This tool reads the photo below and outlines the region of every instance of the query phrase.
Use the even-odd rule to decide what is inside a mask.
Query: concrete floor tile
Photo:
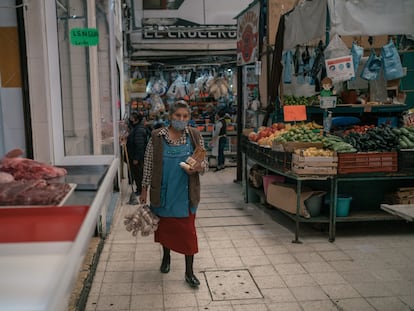
[[[348,284],[330,284],[328,285],[321,285],[321,287],[326,294],[327,294],[330,299],[335,299],[353,298],[357,298],[361,297],[357,291],[351,286]]]
[[[128,295],[122,296],[118,296],[114,295],[116,296],[99,296],[99,298],[97,304],[96,311],[114,311],[129,310],[130,304],[130,296]]]
[[[96,309],[99,297],[99,295],[89,293],[85,307],[85,310],[83,311],[95,311]]]
[[[121,295],[119,296],[131,295],[131,291],[132,285],[131,283],[103,283],[100,289],[99,295],[105,295],[103,296],[110,295]]]
[[[261,276],[259,277],[254,277],[254,279],[256,283],[260,290],[264,289],[275,288],[285,288],[287,287],[285,283],[280,276]]]
[[[264,297],[268,304],[270,304],[282,302],[296,302],[296,300],[291,291],[287,288],[272,288],[270,289],[262,289],[261,291]]]
[[[164,305],[168,308],[172,308],[170,309],[177,308],[184,308],[193,307],[197,307],[197,301],[195,297],[194,293],[191,293],[185,294],[184,293],[179,295],[179,300],[176,294],[168,294],[164,295]],[[190,289],[193,290],[193,291],[198,289]]]
[[[184,277],[180,280],[164,280],[163,283],[163,293],[166,294],[175,294],[188,293],[189,289],[188,285],[184,282]],[[203,279],[199,279],[201,284],[200,287],[205,286],[205,283]]]
[[[239,255],[238,250],[237,252],[236,248],[228,247],[230,248],[215,248],[211,249],[211,252],[214,258],[229,257],[238,257]]]
[[[118,261],[133,261],[135,256],[135,252],[134,251],[135,249],[130,250],[132,251],[124,252],[111,252],[108,259],[109,262]]]
[[[261,248],[257,246],[257,247],[237,247],[236,245],[237,249],[237,250],[240,256],[260,256],[264,257],[264,253],[262,249]]]
[[[269,265],[270,263],[267,257],[262,255],[256,256],[243,256],[241,255],[240,257],[243,263],[249,268],[254,266]]]
[[[133,273],[131,272],[115,271],[113,272],[109,271],[104,272],[103,283],[109,282],[110,283],[131,283],[132,281]]]
[[[320,262],[325,260],[316,252],[296,252],[298,253],[294,253],[294,257],[296,258],[299,263],[314,262]]]
[[[232,303],[233,310],[236,311],[249,311],[253,310],[258,311],[268,311],[267,305],[263,303],[247,304],[238,304]]]
[[[323,243],[309,243],[309,248],[310,246],[313,250],[314,251],[320,252],[323,251],[334,251],[338,250],[338,246],[337,248],[336,243],[335,244],[333,243],[321,242]]]
[[[306,301],[300,302],[301,308],[302,306],[303,311],[338,311],[338,309],[331,300],[320,300],[318,301]]]
[[[128,271],[132,273],[133,270],[134,272],[134,261],[110,261],[107,263],[106,270],[107,271]]]
[[[401,280],[403,281],[387,281],[383,283],[386,287],[388,287],[390,291],[394,293],[396,296],[401,295],[410,296],[414,296],[414,282]]]
[[[370,298],[367,298],[367,301],[378,311],[409,311],[413,310],[410,307],[397,297],[374,297]]]
[[[312,286],[317,286],[317,284],[315,280],[308,274],[290,274],[286,275],[282,275],[281,277],[289,288],[295,287]]]
[[[232,239],[233,244],[235,247],[242,248],[250,248],[257,247],[259,246],[256,241],[255,239]]]
[[[359,270],[355,271],[351,271],[339,272],[346,281],[351,284],[357,283],[374,282],[378,282],[379,280],[374,274],[368,271],[362,270]]]
[[[372,272],[377,278],[383,281],[400,281],[404,280],[404,278],[397,270],[390,268],[388,269],[386,269],[376,270]]]
[[[218,240],[209,241],[208,244],[210,248],[210,252],[213,249],[233,248],[234,248],[234,245],[230,239],[227,240]]]
[[[279,275],[276,271],[273,265],[268,264],[268,265],[255,266],[249,267],[249,270],[253,277],[268,276],[279,276]]]
[[[140,282],[138,283],[133,283],[131,289],[131,294],[134,295],[152,294],[155,293],[162,293],[163,288],[162,286],[162,282]]]
[[[304,287],[298,287],[290,288],[295,298],[299,301],[323,300],[324,300],[328,299],[327,295],[324,292],[319,286],[306,286]]]
[[[221,269],[239,268],[243,268],[245,266],[244,265],[239,256],[235,257],[227,257],[215,258],[216,263],[218,268]]]
[[[285,246],[281,245],[269,245],[267,246],[262,246],[262,249],[265,254],[268,255],[280,254],[284,254],[288,253],[288,249]]]
[[[144,308],[148,310],[158,309],[162,310],[164,307],[163,295],[161,294],[146,294],[144,295],[132,295],[131,300],[131,302],[130,306],[131,310],[139,310],[139,308]]]
[[[287,253],[285,254],[270,254],[266,256],[273,265],[286,264],[292,264],[297,263],[297,261],[295,257],[292,255]]]
[[[347,282],[345,280],[339,273],[335,272],[318,272],[316,273],[312,273],[310,274],[313,279],[320,285],[339,284],[343,284]]]
[[[302,263],[302,265],[307,272],[310,273],[329,272],[333,272],[335,271],[332,266],[328,263],[324,262],[308,262],[306,263]]]
[[[405,295],[399,296],[400,299],[413,310],[414,310],[414,295],[406,296],[407,295]]]
[[[327,261],[338,261],[349,260],[351,259],[347,254],[342,251],[320,251],[319,254]]]
[[[385,284],[380,282],[366,282],[362,283],[351,283],[352,287],[356,289],[362,297],[368,298],[369,297],[382,297],[393,296],[393,294]]]
[[[275,265],[275,268],[277,272],[281,275],[294,274],[302,274],[306,273],[306,272],[303,267],[299,264],[295,263],[289,263],[287,264],[279,264]]]
[[[375,309],[363,298],[349,298],[347,299],[338,299],[336,302],[339,307],[344,311],[357,311],[355,310],[362,311],[375,311]]]
[[[286,303],[281,302],[283,303],[269,304],[267,305],[269,311],[300,311],[302,310],[298,302],[284,302]]]
[[[363,270],[363,268],[356,262],[352,260],[343,260],[339,261],[333,261],[329,263],[336,271],[340,272],[359,271]]]

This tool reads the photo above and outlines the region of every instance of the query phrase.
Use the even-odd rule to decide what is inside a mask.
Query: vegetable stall
[[[275,46],[270,84],[277,86],[270,93],[270,101],[274,107],[272,124],[264,124],[257,128],[245,128],[241,140],[241,152],[243,152],[246,201],[258,201],[277,208],[296,221],[296,230],[294,242],[299,242],[299,222],[320,222],[329,224],[329,241],[335,240],[337,222],[401,220],[399,216],[389,212],[389,207],[404,205],[414,207],[414,126],[412,120],[414,101],[411,91],[414,87],[412,68],[414,47],[410,33],[414,27],[414,21],[410,16],[414,4],[403,3],[396,9],[387,11],[387,18],[378,23],[379,17],[390,4],[386,1],[379,1],[366,7],[365,1],[349,2],[329,0],[325,1],[302,1],[292,10],[281,16]],[[281,200],[288,186],[294,190],[295,204]],[[323,198],[318,204],[318,213],[310,212],[315,205],[312,198],[319,197],[321,192],[325,192]],[[261,173],[263,182],[257,182],[257,167]],[[327,21],[325,27],[321,27],[320,20]],[[267,180],[278,180],[272,183]]]

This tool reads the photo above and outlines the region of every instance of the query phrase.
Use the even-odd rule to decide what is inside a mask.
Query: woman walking
[[[150,206],[153,212],[161,218],[154,236],[155,242],[159,242],[163,248],[163,257],[160,268],[161,273],[168,273],[170,269],[170,250],[174,251],[185,255],[185,281],[192,287],[197,287],[201,284],[193,271],[194,256],[198,251],[198,244],[195,223],[196,212],[200,199],[200,184],[199,175],[207,168],[205,159],[191,168],[184,166],[180,166],[180,162],[185,162],[187,158],[193,154],[194,150],[198,147],[204,148],[204,141],[198,130],[188,126],[191,110],[185,101],[180,100],[174,103],[169,109],[170,125],[153,131],[145,152],[144,169],[144,175],[140,200],[143,204],[147,202],[147,190],[150,189]]]

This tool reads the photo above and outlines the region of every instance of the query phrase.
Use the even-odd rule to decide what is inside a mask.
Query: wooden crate
[[[337,174],[338,157],[334,156],[330,157],[324,156],[303,156],[296,154],[292,154],[292,171],[300,175],[333,175]]]
[[[396,172],[398,169],[398,152],[359,152],[357,153],[338,153],[338,174],[360,173],[381,172]]]

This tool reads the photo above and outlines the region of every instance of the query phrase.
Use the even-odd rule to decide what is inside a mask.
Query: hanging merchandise
[[[216,100],[222,97],[226,97],[228,94],[228,88],[229,88],[227,80],[225,77],[216,77],[212,79],[209,79],[208,83],[207,84],[209,88],[209,94],[213,96]]]
[[[168,88],[167,82],[162,75],[163,74],[158,74],[158,75],[151,77],[147,85],[146,89],[146,93],[150,95],[152,94],[156,94],[161,96],[165,94]]]
[[[363,69],[361,74],[361,78],[362,78],[369,81],[371,80],[375,80],[378,78],[382,63],[381,60],[381,56],[377,56],[374,49],[371,49],[371,52],[369,57]]]
[[[324,51],[326,68],[328,77],[331,78],[334,83],[348,80],[355,76],[354,68],[353,64],[352,55],[350,55],[350,51],[340,37],[336,34],[330,42]]]
[[[352,45],[351,49],[351,53],[353,61],[354,71],[356,73],[358,72],[358,67],[360,63],[362,56],[363,56],[364,48],[360,46],[355,42],[353,42]],[[356,74],[355,74],[353,78],[350,80],[355,80],[356,78]]]
[[[152,94],[149,99],[151,105],[150,114],[154,116],[164,112],[165,110],[165,106],[161,98],[158,94]]]
[[[175,98],[177,99],[184,98],[187,94],[188,96],[188,91],[186,83],[181,75],[177,75],[177,77],[173,83],[171,85],[166,95],[171,98]]]
[[[292,81],[292,76],[293,58],[293,54],[291,50],[288,50],[284,52],[282,56],[283,62],[283,80],[284,84],[290,84]]]
[[[404,76],[403,70],[400,57],[398,52],[392,40],[390,40],[388,44],[387,44],[381,48],[382,63],[384,68],[384,74],[385,80],[391,80],[400,78]]]

